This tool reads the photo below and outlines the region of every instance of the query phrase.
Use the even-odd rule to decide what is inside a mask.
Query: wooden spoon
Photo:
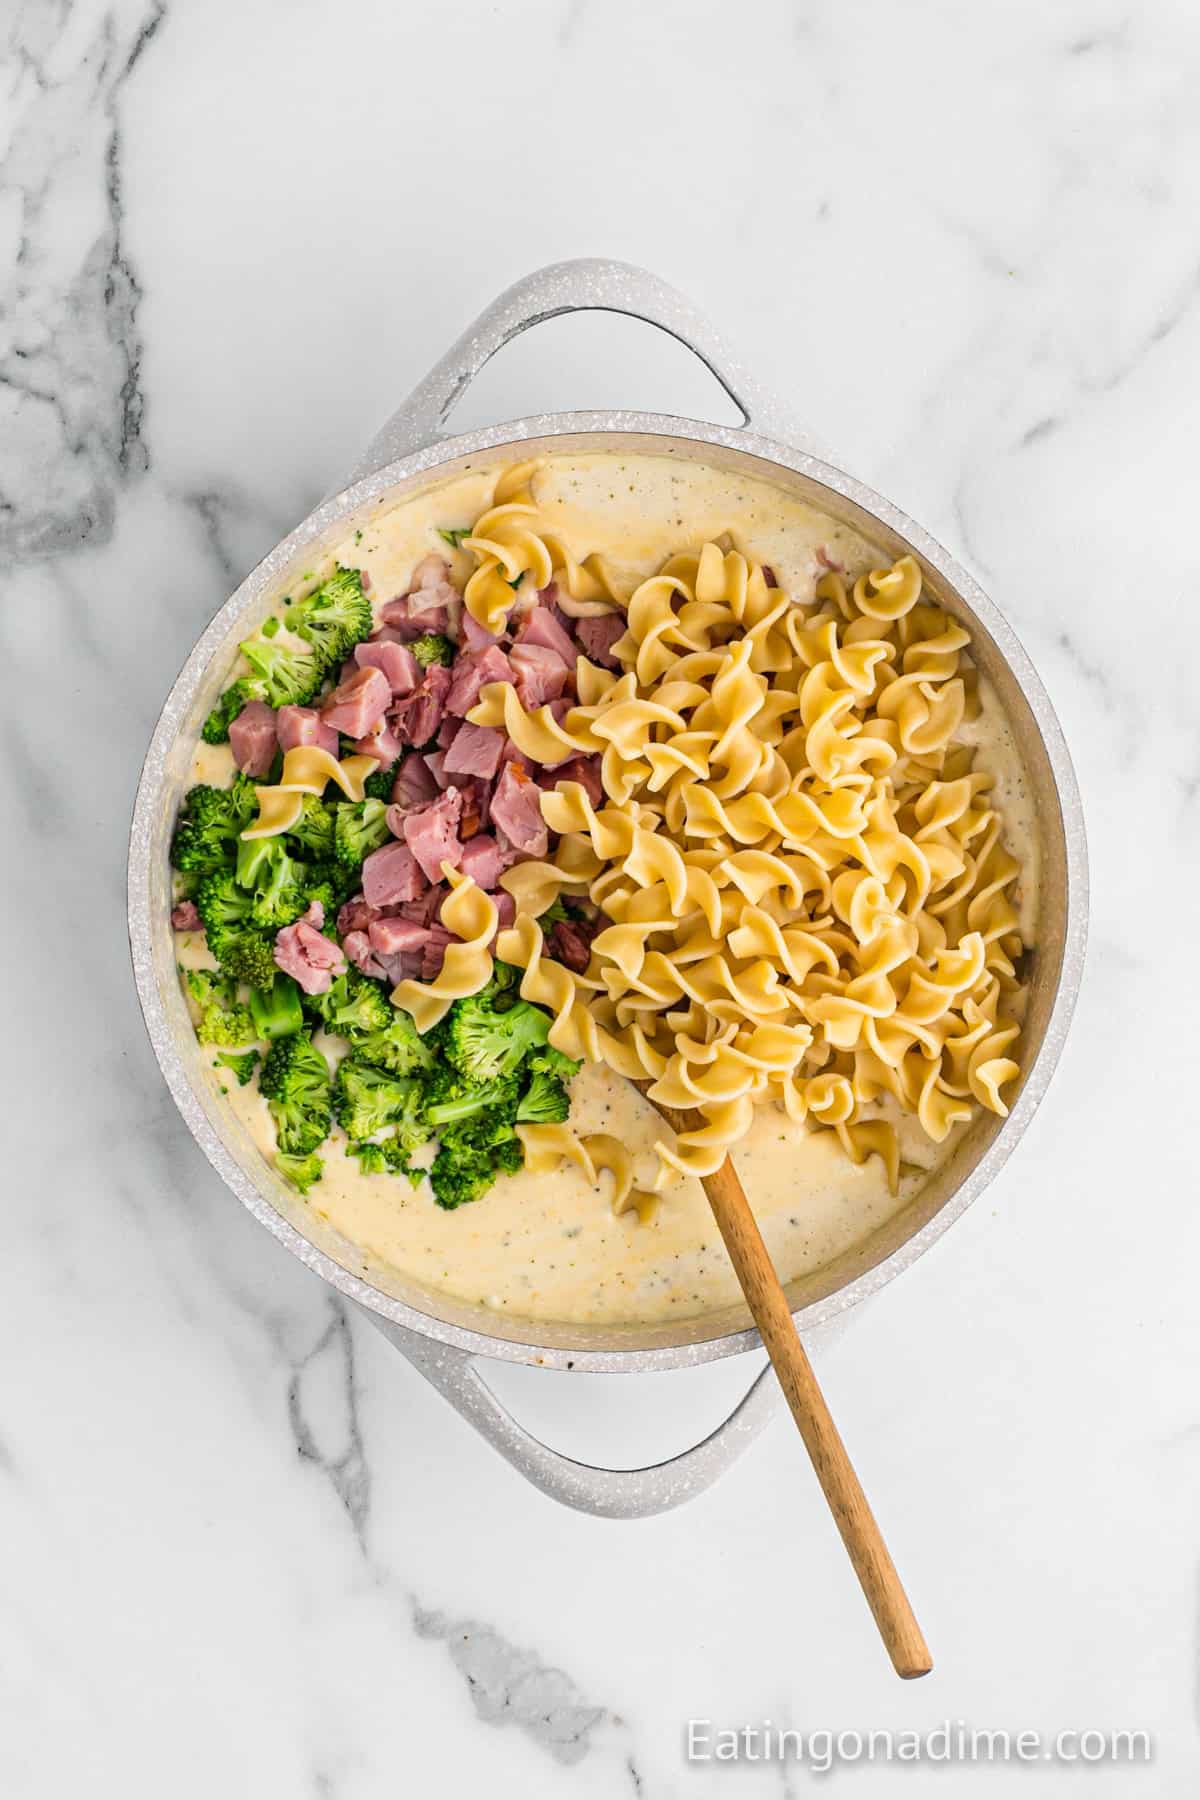
[[[895,1670],[901,1678],[912,1679],[929,1673],[932,1657],[799,1337],[785,1295],[734,1166],[728,1156],[720,1168],[701,1181],[738,1279]],[[700,1124],[699,1117],[651,1102],[677,1133]],[[635,1084],[648,1096],[649,1083]]]

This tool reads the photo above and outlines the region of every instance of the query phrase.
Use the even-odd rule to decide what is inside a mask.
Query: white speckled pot
[[[1008,1119],[980,1119],[916,1201],[865,1243],[793,1286],[789,1298],[806,1334],[877,1290],[919,1257],[984,1189],[1012,1151],[1046,1091],[1067,1030],[1082,971],[1087,913],[1085,832],[1077,786],[1061,730],[1041,682],[1011,628],[967,573],[919,527],[882,498],[820,459],[682,296],[642,270],[611,262],[587,260],[550,266],[515,284],[490,307],[425,379],[373,442],[348,487],[324,502],[251,573],[204,632],[167,698],[146,757],[135,806],[129,857],[129,929],[135,976],[150,1039],[179,1109],[210,1162],[242,1202],[291,1252],[370,1314],[376,1323],[530,1481],[566,1504],[609,1516],[636,1517],[677,1505],[711,1482],[767,1421],[776,1393],[767,1371],[713,1436],[670,1461],[637,1471],[598,1469],[563,1458],[522,1430],[479,1374],[476,1358],[496,1358],[564,1369],[629,1373],[683,1367],[752,1348],[759,1342],[742,1308],[657,1327],[540,1325],[496,1316],[371,1268],[279,1182],[207,1081],[176,977],[170,905],[169,840],[201,724],[224,682],[239,640],[257,625],[298,573],[377,509],[469,464],[503,463],[550,449],[646,451],[753,473],[847,522],[893,557],[909,552],[919,558],[929,590],[971,630],[974,652],[1012,721],[1035,793],[1044,874],[1023,1053],[1025,1077]],[[687,344],[722,383],[745,417],[745,427],[725,428],[663,415],[572,413],[533,417],[459,436],[442,435],[454,404],[489,358],[512,338],[545,318],[588,308],[623,312],[657,326]]]

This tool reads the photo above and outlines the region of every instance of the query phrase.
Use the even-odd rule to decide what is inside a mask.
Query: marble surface
[[[1154,1769],[905,1769],[903,1791],[1184,1795],[1196,1791],[1200,1594],[1200,1327],[1195,1140],[1200,737],[1190,626],[1200,572],[1194,521],[1200,358],[1200,23],[1184,3],[937,6],[561,1],[382,7],[369,0],[14,0],[0,19],[0,547],[3,551],[4,942],[16,1023],[7,1033],[0,1432],[0,1789],[7,1797],[275,1795],[371,1800],[397,1793],[667,1797],[803,1792],[806,1768],[686,1764],[685,1720],[859,1729],[1139,1727],[1156,1735]],[[1095,909],[1087,980],[1065,1061],[1034,1127],[988,1196],[822,1358],[822,1375],[938,1659],[925,1683],[893,1681],[794,1436],[777,1422],[723,1482],[680,1514],[633,1526],[575,1517],[530,1491],[381,1339],[249,1221],[202,1160],[174,1112],[142,1034],[123,944],[123,847],[136,770],[164,692],[196,635],[245,570],[340,477],[396,401],[494,291],[536,264],[585,253],[642,261],[686,290],[840,457],[963,555],[1013,621],[1048,683],[1077,761],[1090,823]],[[633,324],[555,323],[510,350],[467,400],[465,424],[566,405],[720,408],[707,376]],[[497,1384],[527,1420],[568,1450],[634,1460],[679,1447],[722,1412],[746,1365],[631,1381],[503,1371]],[[842,1774],[873,1795],[898,1777],[880,1765]]]

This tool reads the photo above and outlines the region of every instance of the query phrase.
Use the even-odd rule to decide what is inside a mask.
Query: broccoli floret
[[[305,1030],[274,1040],[259,1073],[259,1088],[268,1101],[281,1151],[302,1157],[317,1149],[328,1134],[332,1123],[331,1083],[326,1059]]]
[[[529,1083],[518,1105],[516,1116],[518,1123],[556,1123],[564,1121],[568,1116],[570,1108],[570,1097],[562,1080],[554,1075],[539,1070],[532,1073]]]
[[[271,936],[253,927],[223,928],[216,937],[208,937],[208,944],[223,972],[234,980],[244,982],[254,989],[270,988],[276,973]]]
[[[187,987],[201,1014],[195,1032],[200,1043],[229,1048],[243,1047],[254,1042],[258,1036],[250,1010],[237,1001],[235,981],[209,970],[188,970],[186,974]]]
[[[537,923],[544,928],[555,923],[567,920],[568,915],[560,895],[552,903],[538,918]]]
[[[495,1172],[491,1155],[487,1151],[476,1152],[450,1149],[442,1147],[428,1172],[436,1201],[443,1209],[451,1210],[480,1198],[493,1184]]]
[[[504,1140],[493,1149],[492,1154],[493,1163],[497,1172],[517,1173],[524,1166],[524,1147],[514,1133],[512,1138]]]
[[[315,795],[307,794],[302,797],[302,811],[297,821],[286,833],[315,858],[323,860],[332,857],[334,840],[334,820],[332,811]]]
[[[387,806],[382,799],[365,799],[359,803],[337,805],[335,809],[334,842],[335,860],[347,871],[358,872],[366,856],[382,845],[390,835],[386,819]]]
[[[434,663],[449,666],[453,661],[456,654],[455,646],[449,638],[435,634],[424,634],[409,642],[407,647],[419,665],[424,669]]]
[[[295,863],[281,846],[276,855],[262,871],[251,904],[251,915],[254,925],[273,932],[295,921],[305,911],[308,901],[304,884],[307,873],[305,866]]]
[[[344,659],[356,644],[368,636],[373,626],[372,605],[363,591],[360,571],[338,566],[334,574],[307,596],[290,604],[284,615],[285,624],[309,642],[327,666]]]
[[[235,1075],[239,1086],[245,1086],[250,1081],[259,1058],[257,1049],[242,1053],[221,1052],[216,1057],[214,1066],[221,1065],[230,1069]]]
[[[304,1020],[299,987],[293,978],[277,970],[271,981],[261,988],[256,988],[251,992],[249,1004],[259,1037],[273,1040],[299,1031],[303,1028]]]
[[[251,923],[252,896],[239,885],[232,870],[225,868],[205,876],[199,885],[194,899],[210,941],[215,942],[225,930],[237,931]]]
[[[576,1076],[582,1066],[582,1062],[570,1058],[547,1043],[531,1053],[527,1061],[526,1068],[531,1072],[544,1072],[568,1083]]]
[[[464,539],[472,535],[473,527],[467,526],[460,528],[438,528],[438,534],[447,544],[456,549],[460,547]]]
[[[381,1028],[367,1031],[353,1029],[350,1034],[358,1059],[398,1075],[418,1074],[432,1069],[436,1060],[433,1048],[418,1033],[410,1016],[401,1009],[387,1005],[389,1018]]]
[[[420,1085],[410,1078],[398,1077],[374,1066],[363,1063],[352,1053],[340,1063],[335,1084],[334,1105],[337,1117],[352,1142],[372,1137],[388,1126],[417,1118],[420,1105]]]
[[[253,890],[268,879],[273,868],[283,849],[281,839],[276,836],[265,838],[240,838],[237,845],[236,858],[236,880],[242,888]]]
[[[510,1101],[487,1108],[452,1123],[442,1124],[437,1128],[442,1147],[473,1152],[496,1149],[515,1138],[515,1105]]]
[[[301,1155],[283,1152],[275,1154],[274,1165],[283,1177],[303,1195],[311,1186],[322,1177],[324,1165],[322,1159],[312,1153]]]
[[[393,1011],[378,982],[363,976],[353,969],[336,978],[326,993],[309,997],[309,1006],[322,1020],[329,1031],[358,1039],[358,1034],[370,1034],[386,1031],[392,1020]]]
[[[390,1172],[390,1167],[382,1144],[368,1141],[359,1143],[353,1143],[348,1146],[348,1152],[358,1160],[360,1171],[366,1175]]]
[[[240,833],[257,811],[257,793],[254,783],[240,775],[229,789],[222,789],[206,784],[195,785],[185,797],[183,813],[175,832],[171,854],[172,864],[181,871],[202,874],[211,872],[233,861]]]
[[[364,782],[364,795],[368,798],[380,799],[386,803],[390,801],[396,773],[403,757],[399,757],[390,765],[380,765],[375,772],[367,777]]]
[[[262,697],[261,685],[241,678],[226,689],[204,722],[201,735],[205,742],[214,745],[228,742],[230,725],[250,700]]]
[[[530,1051],[545,1044],[551,1021],[548,1013],[526,1001],[517,1000],[505,1010],[497,1010],[486,988],[482,993],[454,1002],[444,1042],[444,1055],[463,1074],[478,1082],[490,1081],[513,1072]]]
[[[312,648],[302,649],[260,636],[243,641],[239,647],[252,666],[263,688],[263,696],[271,706],[277,708],[285,704],[307,705],[315,698],[322,685],[327,665],[319,653]]]
[[[511,1077],[484,1083],[473,1082],[454,1068],[440,1063],[428,1077],[425,1093],[424,1116],[434,1128],[453,1124],[499,1106],[514,1113],[518,1094],[518,1085]]]

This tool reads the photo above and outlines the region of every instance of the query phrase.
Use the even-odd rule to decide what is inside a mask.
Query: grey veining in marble
[[[807,1790],[806,1770],[687,1766],[681,1749],[688,1716],[820,1726],[1147,1726],[1157,1738],[1154,1770],[1089,1769],[1096,1800],[1190,1793],[1198,1775],[1199,1228],[1192,1143],[1200,976],[1187,933],[1200,871],[1200,719],[1190,641],[1200,556],[1192,529],[1199,383],[1200,18],[1175,0],[959,9],[786,1],[615,9],[577,0],[418,8],[323,0],[292,10],[220,0],[28,0],[4,12],[0,53],[0,746],[7,993],[21,1029],[6,1039],[0,1414],[0,1792],[17,1800],[158,1795],[309,1794],[367,1800],[413,1791],[672,1800]],[[795,1443],[776,1426],[723,1483],[679,1515],[630,1527],[568,1515],[529,1491],[395,1355],[252,1225],[201,1162],[160,1082],[132,999],[123,934],[122,862],[129,806],[145,738],[188,647],[238,579],[355,459],[397,402],[492,293],[532,265],[600,253],[656,267],[729,332],[793,413],[979,570],[1046,676],[1080,771],[1093,849],[1094,951],[1073,1039],[1045,1107],[988,1200],[878,1302],[823,1368],[830,1395],[938,1660],[926,1684],[893,1683]],[[717,1367],[628,1387],[512,1375],[511,1403],[568,1449],[635,1461],[685,1442],[731,1398]],[[479,389],[497,418],[561,406],[672,406],[670,359],[617,328],[515,349]],[[1066,1793],[1068,1775],[955,1768],[954,1792]],[[852,1778],[869,1795],[893,1791],[897,1770],[872,1766]],[[904,1773],[920,1798],[948,1787],[942,1770]]]

